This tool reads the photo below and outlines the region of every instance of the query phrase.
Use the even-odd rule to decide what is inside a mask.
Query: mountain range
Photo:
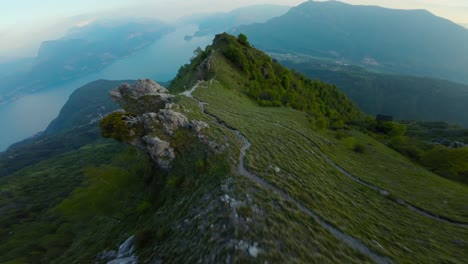
[[[285,53],[300,53],[317,57],[333,59],[344,63],[358,65],[375,71],[399,74],[437,77],[467,84],[468,80],[468,29],[443,18],[438,17],[425,10],[400,10],[390,9],[374,6],[361,6],[351,5],[336,1],[309,1],[291,9],[284,15],[270,20],[265,23],[254,24],[239,27],[233,32],[241,32],[247,35],[253,44],[262,50]]]

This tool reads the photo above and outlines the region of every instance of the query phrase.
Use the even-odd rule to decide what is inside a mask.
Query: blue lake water
[[[49,88],[43,91],[23,97],[16,101],[0,106],[0,151],[4,150],[10,145],[33,135],[44,130],[47,126],[58,114],[61,108],[74,90],[92,81],[100,79],[116,80],[150,78],[157,81],[167,81],[172,79],[182,65],[189,62],[189,60],[193,55],[193,51],[198,47],[204,47],[211,43],[213,37],[194,38],[190,41],[183,40],[186,35],[191,35],[197,30],[197,26],[185,26],[179,28],[174,32],[165,36],[148,47],[132,55],[117,61],[100,72],[70,82],[59,86]]]

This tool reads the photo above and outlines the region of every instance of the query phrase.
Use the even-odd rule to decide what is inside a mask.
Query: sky
[[[195,13],[206,13],[220,11],[228,11],[238,7],[259,4],[277,4],[295,6],[306,0],[198,0],[194,1],[190,0],[81,0],[77,1],[63,0],[0,0],[0,56],[34,56],[40,44],[43,40],[55,39],[61,37],[67,29],[73,26],[86,24],[96,18],[121,16],[132,17],[150,17],[168,21],[174,20],[179,17]],[[347,3],[354,4],[375,5],[392,8],[405,9],[426,9],[439,16],[444,17],[460,24],[468,24],[468,0],[341,0]]]

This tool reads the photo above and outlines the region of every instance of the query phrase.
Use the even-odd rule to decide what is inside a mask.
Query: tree
[[[247,36],[241,33],[241,34],[238,35],[238,42],[245,46],[250,47],[250,43],[248,41]]]
[[[422,158],[422,163],[433,171],[444,176],[451,178],[457,177],[461,177],[467,175],[468,169],[468,147],[455,149],[450,149],[446,147],[440,146],[424,154]],[[464,181],[468,181],[468,179],[464,179]]]

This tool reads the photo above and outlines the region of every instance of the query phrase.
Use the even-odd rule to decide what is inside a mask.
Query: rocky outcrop
[[[437,138],[439,139],[435,139],[431,140],[431,143],[434,144],[441,145],[445,146],[449,148],[462,148],[467,146],[465,143],[457,141],[453,141],[445,138]]]
[[[165,133],[171,136],[173,135],[174,131],[181,127],[187,127],[189,126],[189,122],[187,117],[181,113],[179,112],[174,111],[171,109],[163,109],[165,110],[160,110],[160,111],[157,116],[157,117],[161,122],[163,129]]]
[[[161,98],[161,100],[166,101],[173,97],[166,88],[153,81],[149,79],[144,80],[138,80],[135,85],[131,85],[127,83],[123,84],[116,89],[112,90],[110,93],[111,96],[118,104],[125,103],[130,99],[136,100],[144,96],[156,96]]]
[[[107,251],[102,253],[98,255],[98,259],[102,261],[106,261],[107,264],[137,264],[138,262],[138,258],[133,254],[134,248],[134,243],[135,237],[131,235],[125,242],[121,244],[117,252],[113,250]]]
[[[124,130],[118,125],[114,126],[126,135],[119,135],[119,139],[144,151],[153,161],[157,166],[163,169],[170,169],[172,161],[176,158],[176,152],[172,145],[175,132],[180,129],[187,129],[192,131],[200,139],[207,139],[203,134],[203,130],[207,128],[208,124],[204,122],[195,120],[189,121],[188,117],[179,111],[179,106],[173,102],[174,96],[169,94],[168,90],[160,85],[151,80],[140,80],[134,85],[123,84],[116,89],[110,92],[111,97],[125,109],[117,112],[122,114],[118,122],[123,122]]]
[[[167,169],[171,168],[171,162],[175,157],[174,149],[171,147],[169,142],[162,140],[156,136],[152,137],[147,135],[142,138],[142,140],[144,143],[144,150],[149,154],[152,159],[160,168]]]
[[[114,101],[122,106],[125,110],[136,113],[143,113],[151,109],[159,109],[165,107],[166,104],[171,102],[174,96],[170,94],[167,89],[155,82],[149,79],[138,80],[136,84],[132,85],[126,83],[113,90],[109,93]]]

